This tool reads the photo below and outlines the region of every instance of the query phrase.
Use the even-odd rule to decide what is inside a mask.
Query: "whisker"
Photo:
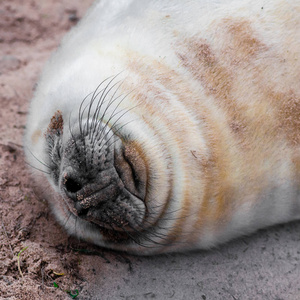
[[[99,152],[101,152],[105,144],[109,149],[109,147],[115,143],[116,143],[116,140],[115,140],[111,143],[107,145],[107,144],[111,139],[111,138],[115,136],[113,134],[104,144],[100,149]],[[117,134],[118,130],[119,131],[124,127],[130,123],[134,121],[128,121],[128,122],[119,127],[115,132],[114,130],[114,134]]]
[[[38,162],[46,167],[46,168],[51,169],[49,165],[44,162],[36,157],[28,147],[26,147],[29,152]]]
[[[100,97],[99,101],[103,102],[103,100],[107,94],[105,94],[107,90],[115,78],[115,76],[110,76],[98,86],[94,92],[91,100],[89,104],[89,107],[87,119],[87,132],[89,135],[89,139],[90,137],[91,131],[89,127],[90,116],[91,110],[93,106],[94,101],[98,98],[97,97],[101,92],[102,90],[102,93]],[[106,81],[111,78],[112,78],[105,87],[106,88],[102,89],[98,94],[97,92],[101,84]],[[93,116],[92,118],[92,124],[93,122]]]
[[[110,98],[109,102],[106,107],[102,114],[101,118],[100,116],[100,121],[103,122],[103,119],[106,114],[107,111],[110,106],[121,97],[122,97],[122,94],[121,94],[116,97],[115,98],[116,93],[117,93],[124,82],[124,80],[120,81],[118,81],[115,85],[119,83],[118,87],[116,89],[113,94]],[[127,96],[125,94],[124,98]],[[121,100],[122,102],[123,100],[123,99]],[[118,106],[120,104],[119,102]]]
[[[87,120],[86,125],[87,131],[86,131],[88,134],[89,130],[89,123],[91,110],[94,102],[96,98],[95,96],[97,93],[97,92],[103,83],[109,80],[111,77],[112,78],[108,84],[106,86],[104,89],[104,92],[113,80],[114,79],[112,75],[101,82],[94,91],[92,95],[91,100],[89,103],[88,108]]]
[[[69,131],[73,141],[74,141],[75,147],[76,150],[79,155],[80,152],[79,147],[78,147],[75,136],[72,130],[72,127],[70,121],[71,123],[71,115],[73,111],[71,110],[70,114],[69,115],[69,121],[68,123]]]
[[[101,127],[103,119],[108,109],[121,95],[115,98],[115,96],[123,82],[118,81],[117,83],[113,85],[113,86],[110,90],[114,87],[119,83],[120,83],[119,85],[114,92],[109,101],[109,102],[106,107],[100,118],[97,122],[94,128],[93,135],[93,142],[92,140],[93,145],[95,144],[97,139],[98,133],[96,133],[98,129],[99,128]],[[95,117],[98,117],[98,115],[100,112],[102,104],[107,101],[103,101],[100,106],[101,107],[98,107],[95,113]],[[113,99],[115,100],[112,100]]]
[[[47,172],[32,165],[26,162],[25,163],[34,169],[35,169],[43,173],[50,175],[52,173],[48,172]]]
[[[116,120],[115,121],[107,132],[102,138],[102,139],[99,144],[101,144],[101,143],[108,134],[112,131],[113,131],[114,135],[111,135],[111,136],[104,144],[99,151],[100,153],[104,146],[105,145],[107,145],[108,141],[115,135],[124,127],[130,123],[134,121],[134,120],[129,121],[121,126],[116,130],[114,130],[117,122],[127,113],[131,110],[137,107],[139,105],[137,105],[133,107],[129,109],[128,109]],[[113,144],[115,142],[114,140]],[[110,146],[109,144],[108,148]]]
[[[137,229],[130,225],[127,225],[136,233],[134,234],[142,235],[143,233],[143,239],[147,241],[152,243],[157,246],[165,246],[165,243],[159,242],[152,239],[151,237],[156,237],[162,239],[159,235],[158,233],[154,233],[149,230],[145,230],[139,231]],[[146,232],[146,236],[145,234]]]
[[[137,238],[133,236],[120,224],[116,220],[112,220],[111,216],[110,215],[111,210],[106,210],[104,213],[108,219],[110,223],[106,223],[108,224],[107,225],[111,227],[112,231],[116,231],[115,230],[110,224],[111,223],[116,225],[118,228],[122,229],[125,234],[134,242],[140,246],[147,248],[148,248],[147,246],[142,244],[141,242],[137,240]]]
[[[95,136],[95,144],[98,137],[98,136],[100,137],[103,133],[112,117],[114,117],[115,116],[110,116],[106,123],[104,125]],[[105,113],[106,115],[106,110],[105,110],[102,115],[97,125],[97,129],[101,127],[103,120]],[[109,105],[113,105],[111,104],[123,95],[120,95],[116,98],[115,98],[113,102],[109,103]],[[104,137],[102,137],[101,143],[103,140],[103,138],[107,137],[106,136],[105,134]],[[125,99],[124,97],[121,101]],[[108,105],[107,108],[109,107]],[[122,109],[121,111],[123,111]],[[116,111],[116,108],[115,109]]]
[[[83,130],[82,125],[83,115],[86,107],[82,110],[83,105],[86,100],[92,93],[89,93],[82,101],[79,107],[78,114],[79,125],[80,135],[83,136]]]
[[[93,161],[95,148],[96,138],[94,137],[98,135],[95,133],[98,127],[100,127],[102,122],[98,120],[98,112],[101,108],[103,103],[107,101],[105,100],[107,96],[118,83],[118,82],[109,87],[113,81],[118,75],[114,76],[103,90],[102,94],[99,98],[94,114],[93,114],[90,128],[88,130],[88,136],[92,144],[91,165],[93,165]],[[115,95],[116,91],[114,91],[112,98]],[[108,104],[109,107],[111,101],[111,99]]]
[[[110,87],[110,88],[106,93],[104,96],[105,89],[104,89],[102,94],[99,98],[94,115],[93,116],[93,120],[97,120],[96,125],[94,129],[94,133],[95,131],[97,126],[98,120],[98,116],[102,107],[103,104],[106,103],[107,100],[105,100],[110,92],[117,84],[121,82],[120,80]],[[117,88],[111,97],[107,106],[103,113],[101,118],[100,119],[100,124],[102,121],[102,119],[111,103],[111,101],[115,96],[120,87],[123,82],[117,87]],[[112,79],[108,84],[106,88],[108,87],[113,80],[117,78],[121,73],[122,72],[120,72],[112,78]]]
[[[73,215],[70,210],[67,210],[68,214],[68,216],[62,226],[65,228],[70,219],[71,216]]]
[[[127,97],[127,96],[133,92],[133,90],[129,92],[125,95],[123,97],[120,101],[116,106],[112,112],[110,116],[103,127],[100,134],[102,134],[107,127],[109,123],[112,119],[114,117],[119,113],[115,113],[115,112],[121,104]],[[129,109],[127,109],[127,113],[128,112],[138,106],[138,105],[135,106]],[[118,121],[121,120],[119,119],[125,115],[125,113],[115,121],[114,124]],[[104,137],[108,134],[106,132],[106,135]],[[121,110],[122,111],[125,109]]]

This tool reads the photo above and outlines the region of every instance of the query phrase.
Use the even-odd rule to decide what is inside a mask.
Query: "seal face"
[[[25,149],[37,187],[49,201],[58,220],[71,234],[101,246],[142,254],[148,254],[211,247],[263,227],[300,218],[300,37],[300,2],[265,1],[263,9],[258,1],[204,1],[194,0],[186,2],[178,1],[102,0],[95,3],[85,18],[69,34],[46,66],[31,104],[25,138]]]
[[[84,123],[80,121],[77,127],[70,129],[70,136],[66,141],[62,142],[63,132],[63,117],[60,111],[57,111],[51,120],[45,136],[50,159],[49,168],[51,179],[60,191],[65,205],[74,216],[96,225],[105,237],[119,241],[128,239],[129,234],[135,235],[134,231],[138,231],[146,214],[145,195],[146,178],[144,162],[136,154],[133,148],[123,143],[117,135],[104,123],[102,119],[98,120],[98,114],[94,114],[92,117],[88,116]],[[79,115],[83,115],[80,109]]]

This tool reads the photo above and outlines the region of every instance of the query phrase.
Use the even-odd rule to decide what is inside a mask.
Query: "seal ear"
[[[52,135],[61,136],[63,133],[63,126],[64,122],[63,121],[63,117],[61,111],[59,111],[59,110],[55,112],[54,116],[52,116],[51,120],[48,126],[46,133],[46,138],[49,136],[54,136]]]
[[[54,180],[56,184],[58,184],[59,174],[59,168],[61,161],[61,143],[63,131],[63,127],[64,123],[63,118],[61,111],[57,110],[55,113],[52,117],[45,133],[45,136],[49,158],[49,164],[54,176]]]
[[[55,113],[52,117],[45,133],[45,137],[48,145],[50,149],[53,148],[57,139],[61,139],[63,132],[63,126],[64,122],[63,121],[63,117],[61,111],[57,110]]]

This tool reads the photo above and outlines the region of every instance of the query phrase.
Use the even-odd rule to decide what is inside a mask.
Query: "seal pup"
[[[276,0],[257,1],[151,0],[102,0],[95,3],[81,22],[66,37],[45,67],[30,106],[25,138],[25,151],[37,186],[48,200],[58,220],[71,234],[100,246],[141,254],[150,254],[212,247],[236,237],[250,233],[260,228],[300,218],[300,2]]]

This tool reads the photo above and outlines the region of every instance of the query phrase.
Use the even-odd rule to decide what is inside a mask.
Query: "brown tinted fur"
[[[221,109],[226,116],[227,126],[215,119],[201,100],[201,93],[195,94],[190,84],[182,79],[178,72],[157,61],[153,62],[145,67],[133,59],[129,63],[129,68],[140,77],[143,84],[136,99],[146,106],[150,117],[155,114],[155,102],[149,102],[149,94],[155,95],[163,102],[170,101],[153,83],[149,78],[153,78],[167,89],[178,96],[178,101],[182,102],[186,108],[192,112],[196,109],[196,117],[206,124],[204,134],[211,151],[210,158],[206,161],[200,160],[195,157],[205,176],[206,187],[203,198],[203,204],[198,214],[196,225],[198,232],[202,224],[209,221],[215,229],[230,216],[234,205],[231,200],[236,191],[232,189],[232,180],[243,180],[235,177],[235,173],[247,174],[250,184],[244,188],[259,194],[263,192],[264,184],[256,186],[255,182],[264,177],[264,168],[260,167],[264,164],[266,156],[275,160],[272,149],[276,148],[280,140],[295,146],[299,145],[300,133],[300,112],[299,99],[293,91],[279,94],[268,81],[269,77],[264,77],[263,69],[267,68],[269,61],[264,58],[270,58],[280,63],[281,58],[275,51],[259,39],[259,35],[246,19],[226,19],[220,20],[214,32],[217,38],[222,39],[222,47],[214,48],[214,44],[203,39],[189,38],[176,45],[176,53],[182,65],[202,87],[203,98],[209,96],[216,109]],[[174,230],[169,233],[170,240],[175,241],[177,236],[181,234],[183,225],[189,213],[187,209],[183,209],[178,219],[175,223]],[[234,170],[239,157],[232,164],[230,160],[230,155],[243,157],[243,163],[238,167],[239,171]],[[185,144],[184,139],[186,133],[182,127],[182,132],[175,133],[180,144]],[[223,151],[226,147],[226,142],[235,146],[228,157]],[[163,120],[168,128],[172,127],[172,112]],[[183,208],[188,208],[190,196],[188,191],[183,200]],[[245,80],[250,80],[245,93],[238,84],[247,84]],[[249,173],[249,168],[259,166],[255,171]],[[208,201],[213,197],[217,200],[214,202]],[[297,171],[300,177],[299,167]],[[149,119],[148,124],[153,122]]]

